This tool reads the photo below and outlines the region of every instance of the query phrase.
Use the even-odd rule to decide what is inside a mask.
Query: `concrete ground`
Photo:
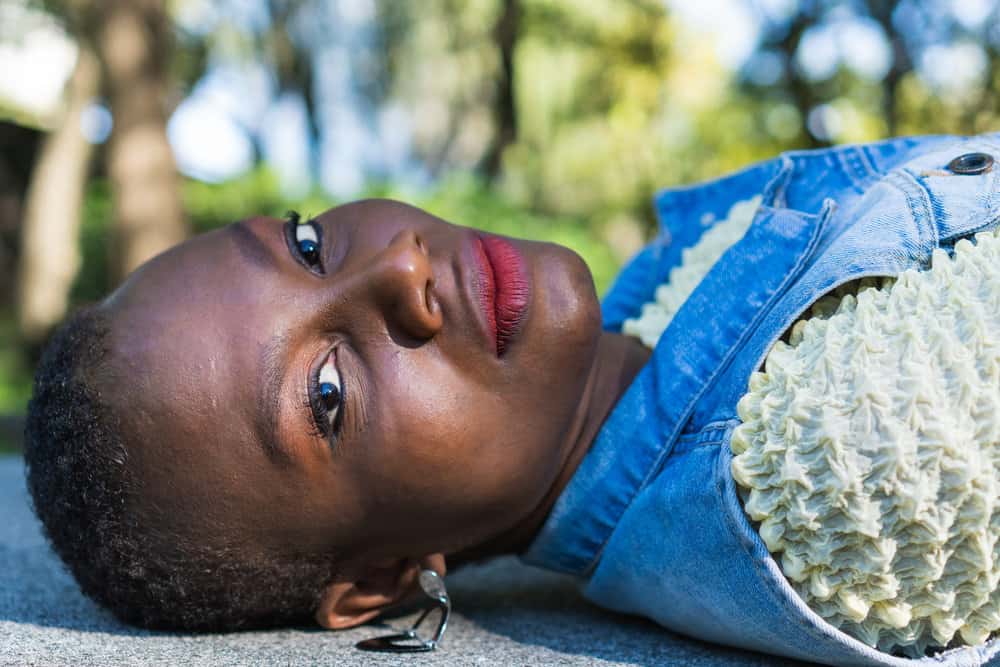
[[[122,625],[83,596],[48,548],[28,506],[21,458],[0,456],[0,665],[71,665],[490,665],[667,665],[683,667],[757,667],[774,666],[793,667],[802,663],[724,648],[684,638],[643,620],[604,612],[583,600],[569,578],[527,567],[512,559],[500,559],[481,566],[472,566],[446,578],[455,611],[438,651],[410,656],[365,654],[353,648],[355,642],[386,630],[370,626],[338,633],[309,628],[215,635],[183,635],[146,632]],[[392,620],[394,626],[405,626],[410,617]]]

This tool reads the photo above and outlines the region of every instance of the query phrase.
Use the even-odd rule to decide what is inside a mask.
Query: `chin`
[[[538,254],[537,261],[533,263],[533,280],[537,289],[533,299],[532,325],[535,335],[541,336],[546,357],[542,366],[550,369],[554,365],[559,366],[559,376],[568,381],[567,373],[585,373],[593,362],[594,351],[601,332],[601,310],[592,276],[585,262],[577,253],[563,246],[546,243]]]

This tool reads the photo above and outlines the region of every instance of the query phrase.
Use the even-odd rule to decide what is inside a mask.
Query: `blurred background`
[[[583,254],[602,293],[621,264],[655,231],[649,198],[661,187],[711,178],[784,150],[919,133],[971,133],[1000,129],[1000,0],[853,1],[719,0],[0,0],[0,451],[18,448],[33,366],[46,337],[72,307],[99,299],[139,263],[191,234],[255,214],[281,215],[291,207],[307,215],[361,196],[390,196],[417,204],[449,220],[506,234],[559,241]]]

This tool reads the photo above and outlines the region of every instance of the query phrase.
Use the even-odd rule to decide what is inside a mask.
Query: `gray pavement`
[[[28,506],[21,458],[0,456],[0,665],[73,665],[668,665],[684,667],[794,667],[803,663],[736,651],[683,638],[644,620],[604,612],[583,600],[571,579],[525,566],[510,557],[463,569],[447,578],[455,613],[439,650],[428,654],[383,657],[357,651],[352,644],[385,629],[370,626],[338,633],[309,628],[213,635],[191,635],[152,633],[122,625],[83,596],[49,549]],[[391,621],[393,625],[404,626],[409,617]]]

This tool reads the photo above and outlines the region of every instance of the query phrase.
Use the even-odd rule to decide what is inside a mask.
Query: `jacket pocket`
[[[678,311],[657,344],[668,347],[667,354],[689,362],[676,365],[672,374],[685,373],[689,368],[700,374],[697,391],[682,386],[680,395],[693,397],[689,411],[676,417],[690,431],[705,423],[721,396],[729,395],[734,371],[746,354],[750,343],[773,322],[772,311],[813,263],[837,208],[833,200],[826,200],[819,213],[813,214],[793,209],[761,206],[746,234],[723,254]],[[661,385],[662,395],[677,396],[679,387]]]

